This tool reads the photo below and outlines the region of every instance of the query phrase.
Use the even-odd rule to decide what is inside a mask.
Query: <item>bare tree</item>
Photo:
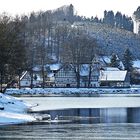
[[[77,29],[72,29],[69,34],[68,38],[67,39],[64,43],[63,48],[62,59],[64,63],[67,63],[72,64],[74,71],[76,75],[77,85],[78,89],[80,86],[80,69],[82,64],[90,64],[89,80],[89,84],[90,86],[91,72],[92,60],[95,55],[96,51],[97,44],[96,43],[95,39],[91,38],[90,35],[89,35],[85,33],[81,30]]]

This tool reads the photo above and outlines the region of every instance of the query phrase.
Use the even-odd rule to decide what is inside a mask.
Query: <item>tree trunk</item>
[[[21,88],[20,79],[20,72],[18,76],[19,78],[19,90]]]
[[[42,81],[43,79],[42,84],[42,88],[46,87],[45,86],[45,79],[44,66],[44,61],[42,59]]]
[[[33,70],[31,68],[31,82],[30,87],[32,90],[33,86]]]
[[[44,67],[42,70],[42,74],[43,78],[42,76],[43,79],[42,88],[46,87],[45,86],[45,81],[44,70],[43,71]]]
[[[0,88],[0,92],[2,92],[2,86],[3,78],[2,80],[3,75],[2,70],[0,74],[1,76],[1,80],[0,81],[1,87]]]
[[[92,70],[90,69],[92,69],[90,64],[89,74],[88,79],[88,89],[90,87],[91,81],[91,76]]]
[[[78,65],[77,68],[77,72],[75,68],[77,82],[77,88],[81,87],[80,86],[80,69]]]

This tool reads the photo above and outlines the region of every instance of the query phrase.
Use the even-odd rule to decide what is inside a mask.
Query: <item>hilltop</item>
[[[122,29],[117,28],[115,27],[111,27],[105,24],[100,23],[84,22],[76,22],[75,21],[74,26],[77,26],[87,31],[93,38],[97,39],[97,42],[99,46],[102,50],[101,54],[110,55],[113,53],[117,53],[121,58],[123,54],[127,47],[128,48],[129,48],[132,53],[134,58],[136,59],[140,59],[140,54],[139,56],[140,48],[140,36],[129,31]]]

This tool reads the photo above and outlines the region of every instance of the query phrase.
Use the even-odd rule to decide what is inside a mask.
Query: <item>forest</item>
[[[133,23],[132,18],[122,14],[123,13],[117,12],[115,15],[113,11],[104,11],[104,18],[100,19],[97,17],[93,17],[89,18],[81,16],[78,16],[75,12],[74,6],[72,4],[67,6],[63,6],[55,10],[32,12],[29,16],[23,15],[12,17],[6,13],[0,14],[0,79],[0,83],[11,83],[15,77],[20,77],[23,71],[30,71],[32,76],[32,70],[35,65],[42,65],[42,73],[44,73],[44,65],[54,63],[70,63],[74,65],[78,66],[83,63],[92,63],[93,58],[97,55],[112,55],[112,53],[116,53],[121,59],[124,52],[128,47],[132,54],[134,59],[140,59],[139,53],[140,51],[140,36],[133,33]],[[139,7],[134,13],[134,15],[138,15],[139,11]]]

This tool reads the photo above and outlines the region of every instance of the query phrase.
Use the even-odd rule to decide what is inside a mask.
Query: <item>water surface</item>
[[[37,98],[23,98],[30,103],[38,103],[41,105],[36,108],[32,114],[41,114],[39,115],[46,114],[51,114],[51,121],[39,121],[32,124],[16,125],[6,126],[0,127],[0,139],[5,140],[26,140],[24,139],[31,140],[140,140],[140,108],[136,106],[138,106],[140,101],[139,98],[123,98],[117,97],[115,102],[115,98],[106,98],[102,97],[100,101],[99,98],[80,97],[80,98],[71,97],[67,98],[55,97],[44,97],[40,98],[36,97]],[[116,105],[118,101],[118,105],[114,106]],[[133,107],[131,107],[131,102]],[[80,106],[80,108],[77,107]]]

